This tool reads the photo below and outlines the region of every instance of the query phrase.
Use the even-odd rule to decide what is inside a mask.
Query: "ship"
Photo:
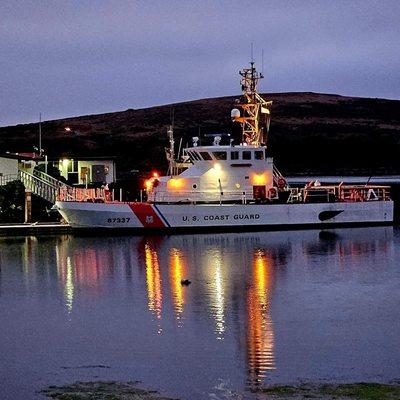
[[[326,185],[317,181],[310,182],[303,187],[291,187],[275,165],[267,144],[271,119],[272,101],[265,100],[258,92],[257,87],[264,74],[257,71],[253,60],[249,66],[239,71],[242,94],[236,101],[231,112],[232,132],[227,134],[213,134],[193,137],[185,149],[176,151],[173,126],[169,127],[167,133],[169,146],[166,150],[168,170],[164,177],[155,172],[145,183],[145,189],[140,201],[116,201],[106,188],[101,189],[60,188],[55,207],[70,226],[77,229],[91,229],[96,228],[131,230],[140,232],[149,231],[174,232],[185,230],[256,230],[343,226],[350,225],[387,225],[393,223],[393,204],[389,186],[367,185],[351,185],[341,182],[335,185]]]

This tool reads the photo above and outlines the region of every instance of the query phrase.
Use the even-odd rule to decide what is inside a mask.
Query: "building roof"
[[[79,161],[115,161],[116,156],[82,156],[76,155],[67,154],[49,158],[48,159],[49,162],[55,161],[59,161],[61,159],[71,159]],[[22,152],[24,153],[0,153],[0,158],[4,158],[20,160],[28,160],[41,161],[45,160],[45,156],[40,156],[36,153]]]
[[[4,153],[0,154],[0,157],[3,158],[13,159],[20,160],[33,160],[37,161],[42,160],[45,158],[43,156],[39,156],[39,154],[35,153],[27,153],[23,152],[25,153]]]
[[[57,161],[61,159],[72,159],[78,161],[95,161],[99,160],[106,161],[114,161],[118,157],[114,156],[82,156],[67,154],[69,155],[65,155],[54,158],[49,159],[49,161]]]

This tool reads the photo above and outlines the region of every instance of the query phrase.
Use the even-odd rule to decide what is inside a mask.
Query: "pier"
[[[0,236],[4,236],[33,235],[64,234],[68,234],[72,232],[71,228],[68,224],[64,224],[48,222],[37,222],[35,223],[18,223],[0,224]]]

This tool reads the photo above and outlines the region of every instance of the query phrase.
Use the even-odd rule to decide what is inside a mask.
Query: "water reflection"
[[[243,238],[237,235],[212,237],[206,236],[191,237],[181,236],[161,239],[148,238],[139,244],[139,253],[145,253],[147,292],[149,302],[148,307],[150,312],[155,313],[157,319],[161,319],[163,299],[167,300],[163,292],[162,275],[168,273],[169,279],[173,314],[178,327],[182,329],[183,323],[187,292],[193,295],[192,303],[198,303],[212,318],[214,327],[210,326],[217,340],[224,340],[227,334],[236,335],[236,342],[243,346],[247,366],[249,386],[253,387],[261,383],[269,370],[275,369],[273,324],[270,310],[270,306],[274,276],[274,267],[287,260],[292,251],[286,244],[273,246],[261,242],[259,236],[248,235]],[[234,313],[243,316],[244,329],[234,329]],[[182,286],[181,281],[187,278],[193,279],[193,283],[189,288]],[[168,272],[159,266],[168,264]],[[238,308],[229,305],[234,302]],[[169,256],[165,263],[165,254]],[[163,333],[160,327],[158,333]]]
[[[239,365],[248,388],[254,389],[283,366],[278,353],[285,347],[276,322],[283,316],[274,312],[274,303],[282,303],[282,297],[277,296],[276,290],[283,287],[296,288],[307,280],[337,282],[338,277],[345,280],[352,277],[347,273],[352,268],[362,272],[357,278],[364,279],[374,268],[379,269],[379,275],[372,275],[375,281],[383,278],[385,271],[380,261],[391,257],[393,250],[393,228],[340,230],[324,232],[311,231],[157,237],[81,238],[69,236],[59,236],[51,238],[30,238],[0,239],[0,300],[16,291],[21,296],[43,300],[54,298],[63,303],[65,321],[72,322],[76,313],[82,312],[82,306],[92,298],[106,303],[112,301],[112,308],[116,315],[127,305],[129,312],[123,315],[127,321],[134,315],[143,335],[160,342],[173,335],[173,340],[188,335],[188,344],[193,347],[207,343],[215,354],[226,352],[227,359],[235,358],[232,369]],[[182,279],[190,279],[193,283],[187,287],[181,284]],[[362,267],[367,262],[373,264],[363,272]],[[303,277],[303,282],[297,281],[299,274]],[[187,362],[206,362],[195,359]],[[40,303],[30,302],[39,308]],[[307,290],[301,294],[307,296]],[[207,369],[209,364],[201,367]]]
[[[222,340],[224,336],[225,328],[225,293],[224,282],[227,282],[222,277],[222,268],[223,260],[220,252],[216,251],[210,262],[209,272],[209,276],[211,276],[211,291],[212,295],[210,299],[210,311],[215,321],[215,331],[217,335],[217,339]]]
[[[71,258],[68,254],[68,237],[66,237],[64,241],[60,241],[59,244],[55,247],[57,264],[57,271],[59,279],[64,288],[63,289],[64,296],[65,300],[65,306],[68,314],[71,314],[73,308],[74,294],[75,289],[74,282],[74,269]]]
[[[145,259],[146,269],[146,278],[148,301],[148,307],[151,312],[155,315],[158,322],[158,332],[161,333],[162,329],[160,324],[162,316],[162,304],[163,298],[161,277],[159,261],[159,257],[157,252],[150,241],[147,241],[144,246]]]
[[[273,324],[270,313],[270,303],[272,284],[272,260],[268,257],[268,253],[261,249],[256,249],[253,254],[251,282],[247,292],[247,353],[249,376],[249,383],[251,387],[261,384],[267,371],[275,369],[274,352],[274,339]]]
[[[181,250],[173,247],[169,251],[169,272],[170,282],[175,318],[178,322],[178,326],[182,328],[182,319],[184,310],[185,300],[185,292],[183,287],[181,283],[184,278],[185,280],[187,272],[184,257]]]

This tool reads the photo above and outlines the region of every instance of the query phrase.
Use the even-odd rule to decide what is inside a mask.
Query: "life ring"
[[[268,199],[273,200],[278,199],[279,197],[278,193],[278,189],[276,187],[272,187],[268,189]]]
[[[277,187],[281,189],[285,187],[286,185],[286,180],[283,178],[279,178],[277,184],[279,186]]]

